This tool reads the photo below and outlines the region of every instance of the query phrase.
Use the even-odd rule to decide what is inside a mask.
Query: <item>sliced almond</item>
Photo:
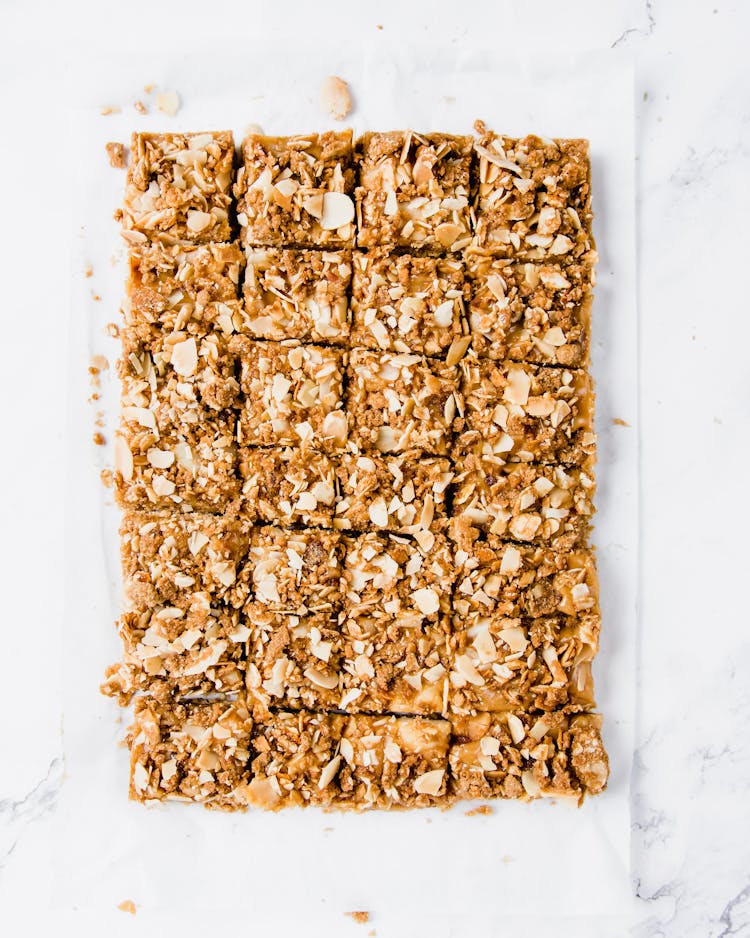
[[[355,210],[354,203],[350,197],[344,193],[334,192],[326,192],[323,196],[323,209],[320,221],[321,227],[325,230],[335,230],[350,224],[354,218]]]

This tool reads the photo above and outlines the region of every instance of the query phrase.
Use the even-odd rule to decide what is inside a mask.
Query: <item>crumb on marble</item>
[[[485,816],[493,814],[492,808],[488,805],[484,804],[472,809],[465,812],[467,817],[480,816]]]
[[[115,141],[110,141],[105,144],[105,149],[108,155],[109,163],[112,168],[121,169],[125,168],[126,164],[125,153],[125,147],[123,143]]]
[[[136,905],[133,901],[128,899],[118,904],[117,908],[121,911],[135,916],[137,909]]]
[[[353,911],[345,913],[350,917],[356,922],[360,924],[365,924],[369,922],[370,918],[370,913],[366,911]]]
[[[621,418],[617,417],[618,418],[613,418],[613,424],[618,426],[629,427],[630,425],[628,422]]]

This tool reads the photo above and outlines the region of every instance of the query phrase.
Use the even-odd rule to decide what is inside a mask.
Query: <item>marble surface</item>
[[[742,599],[747,563],[745,540],[750,514],[741,494],[750,445],[745,279],[749,250],[750,75],[746,50],[750,5],[670,0],[521,4],[504,2],[420,5],[379,2],[376,10],[311,7],[287,0],[285,16],[261,4],[237,4],[244,12],[238,27],[228,30],[227,4],[213,14],[199,47],[218,55],[224,42],[279,41],[305,16],[312,57],[316,38],[346,40],[359,30],[385,43],[397,33],[438,46],[505,45],[548,61],[568,51],[596,50],[634,62],[636,74],[638,232],[640,332],[641,554],[637,741],[632,786],[633,915],[627,925],[600,923],[498,922],[493,934],[715,938],[750,935],[750,733],[747,613]],[[158,6],[138,0],[122,6],[6,0],[0,7],[0,82],[5,146],[0,149],[4,181],[2,242],[3,306],[5,458],[0,462],[3,608],[2,755],[0,759],[0,922],[28,935],[53,927],[65,934],[157,934],[166,926],[187,927],[174,909],[149,916],[47,908],[54,887],[50,835],[64,770],[60,752],[60,655],[63,457],[65,400],[50,390],[64,385],[68,252],[69,187],[56,154],[76,144],[67,138],[64,111],[73,81],[98,79],[87,71],[87,51],[157,49],[161,22],[171,31],[173,44],[199,45],[189,27],[192,0]],[[330,908],[330,934],[401,934],[374,921],[367,930]]]

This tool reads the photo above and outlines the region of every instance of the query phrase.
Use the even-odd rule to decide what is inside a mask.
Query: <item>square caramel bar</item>
[[[581,801],[586,794],[599,794],[606,786],[609,774],[609,761],[601,739],[601,717],[597,714],[579,714],[569,717],[559,713],[529,714],[506,712],[483,713],[455,720],[449,754],[451,793],[460,798],[507,798],[531,800],[541,797],[569,797]]]
[[[188,701],[180,703],[170,699],[139,698],[136,703],[134,723],[130,729],[128,738],[131,764],[130,779],[130,798],[141,802],[172,800],[203,803],[208,806],[225,809],[239,809],[246,806],[249,777],[250,740],[253,723],[242,700],[218,702]]]
[[[595,455],[596,437],[593,431],[594,394],[589,374],[582,369],[569,370],[508,361],[498,362],[468,356],[461,361],[464,416],[456,420],[457,446],[460,451],[499,457],[508,462],[536,462],[581,465]]]
[[[364,454],[345,453],[339,459],[337,469],[339,496],[335,505],[334,526],[341,530],[366,531],[372,528],[411,534],[422,544],[431,545],[430,533],[441,526],[446,517],[446,491],[454,476],[454,471],[448,459],[421,457],[419,453],[408,452],[384,457],[376,453]]]
[[[588,548],[582,548],[571,551],[557,551],[546,547],[512,544],[489,534],[487,540],[478,540],[468,545],[460,545],[455,552],[457,572],[452,607],[468,628],[479,617],[494,614],[509,617],[522,616],[536,618],[561,614],[571,616],[587,613],[598,613],[598,586],[594,556]]]
[[[235,361],[224,338],[215,333],[197,337],[184,332],[154,333],[150,345],[144,346],[132,332],[126,329],[122,334],[122,357],[118,365],[122,386],[122,420],[137,424],[158,434],[199,427],[214,414],[236,406],[240,388],[235,375]]]
[[[352,311],[353,322],[351,344],[393,352],[416,352],[432,356],[444,355],[455,340],[466,332],[464,309],[464,277],[462,260],[454,257],[441,258],[391,254],[382,248],[367,253],[355,252],[353,256]]]
[[[446,721],[409,717],[360,715],[351,717],[346,721],[339,749],[341,761],[337,778],[340,806],[359,810],[371,808],[400,808],[423,807],[445,803],[448,784],[448,752],[452,725]]]
[[[228,241],[231,236],[230,223],[231,191],[234,156],[234,141],[230,131],[189,134],[165,133],[134,133],[131,142],[131,160],[127,176],[123,218],[123,233],[130,244],[140,244],[150,240],[207,242]]]
[[[242,331],[253,338],[279,341],[293,339],[331,344],[343,344],[349,333],[348,292],[352,274],[351,255],[349,251],[320,251],[272,248],[248,248],[244,287],[244,309]]]
[[[459,616],[455,617],[451,661],[449,705],[451,712],[466,715],[474,712],[509,710],[517,711],[590,710],[594,705],[594,697],[591,664],[598,648],[600,617],[595,613],[568,616],[562,615],[537,618],[513,618],[491,613],[472,617],[467,625]]]
[[[247,787],[247,796],[250,804],[270,810],[293,806],[330,805],[336,800],[338,792],[337,776],[342,760],[339,749],[346,719],[344,715],[328,713],[312,713],[305,711],[277,711],[265,722],[255,722],[251,744],[251,779]]]
[[[240,275],[244,260],[240,248],[235,243],[211,243],[203,245],[176,244],[168,245],[156,242],[133,246],[129,254],[130,275],[124,312],[126,327],[137,340],[147,346],[153,344],[155,336],[176,332],[200,337],[216,329],[227,335],[237,330],[241,321],[241,309],[238,297]]]
[[[455,521],[500,536],[512,538],[519,541],[549,545],[561,549],[569,549],[585,541],[594,511],[593,499],[595,488],[593,466],[590,461],[579,467],[547,466],[531,463],[506,463],[499,457],[468,454],[462,461],[455,477],[451,510]]]
[[[337,532],[313,529],[297,531],[286,530],[271,526],[253,529],[248,561],[252,572],[252,598],[245,612],[251,618],[255,608],[300,615],[321,614],[333,618],[340,607],[342,590],[341,575],[340,536]]]
[[[581,258],[593,250],[591,194],[591,172],[588,141],[581,139],[550,139],[532,135],[517,139],[495,134],[480,123],[477,127],[480,136],[475,148],[478,158],[478,176],[474,200],[476,219],[476,246],[499,256],[531,261]]]
[[[231,346],[240,361],[240,385],[244,396],[239,425],[239,443],[248,446],[277,446],[294,445],[334,452],[343,448],[347,438],[347,418],[343,409],[342,390],[345,355],[343,351],[316,345],[303,345],[293,341],[282,343],[252,341],[243,336],[233,338]]]
[[[242,482],[241,513],[253,521],[286,526],[296,523],[314,527],[332,527],[336,500],[336,467],[330,458],[324,454],[308,449],[301,451],[291,448],[265,449],[248,447],[242,449],[239,456],[239,471]]]
[[[248,631],[239,623],[239,614],[228,608],[211,608],[203,597],[199,597],[186,609],[177,606],[159,605],[124,613],[117,624],[124,648],[123,662],[108,669],[104,692],[118,697],[124,706],[137,690],[161,698],[166,694],[177,697],[216,693],[229,694],[243,690],[245,674],[244,651]]]
[[[414,449],[437,455],[446,455],[452,436],[453,419],[460,406],[459,373],[456,366],[424,358],[420,355],[408,353],[394,354],[356,349],[350,353],[347,371],[347,408],[351,423],[351,440],[360,450],[384,453],[396,453]]]
[[[233,517],[195,513],[187,514],[163,511],[149,513],[125,512],[120,530],[122,567],[125,594],[134,610],[141,611],[163,604],[173,605],[187,611],[196,601],[206,606],[222,603],[239,608],[247,599],[249,587],[243,569],[249,551],[251,530],[247,521]]]
[[[384,133],[367,133],[357,141],[360,176],[357,192],[358,227],[358,246],[367,248],[382,245],[428,249],[437,253],[460,251],[471,242],[471,227],[469,201],[472,137],[396,131]]]
[[[242,144],[242,161],[234,188],[243,243],[248,246],[257,245],[319,247],[343,247],[353,243],[355,210],[353,197],[354,181],[352,131],[347,131],[288,137],[270,137],[251,133]]]
[[[590,263],[573,262],[564,266],[553,262],[516,264],[509,260],[478,254],[469,254],[467,272],[470,288],[469,318],[473,347],[478,356],[496,359],[508,359],[571,367],[585,367],[588,363],[590,343],[590,316],[592,299],[593,269]]]
[[[333,710],[338,708],[341,697],[340,680],[342,645],[338,624],[327,612],[304,615],[276,611],[255,602],[243,618],[243,625],[249,632],[246,672],[246,690],[255,715],[268,719],[271,708]]]
[[[234,443],[235,420],[226,414],[205,410],[197,424],[175,428],[172,432],[161,433],[151,426],[145,426],[140,418],[147,419],[148,411],[138,410],[135,416],[124,419],[116,434],[114,444],[114,481],[115,499],[122,508],[143,510],[162,509],[214,512],[225,512],[240,498],[240,482],[237,476],[237,451]]]

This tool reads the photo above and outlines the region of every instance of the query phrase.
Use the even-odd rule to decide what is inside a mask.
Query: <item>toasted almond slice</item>
[[[352,199],[344,193],[334,192],[326,192],[323,196],[323,208],[320,223],[323,230],[333,230],[341,228],[351,223],[354,219],[355,209]]]

